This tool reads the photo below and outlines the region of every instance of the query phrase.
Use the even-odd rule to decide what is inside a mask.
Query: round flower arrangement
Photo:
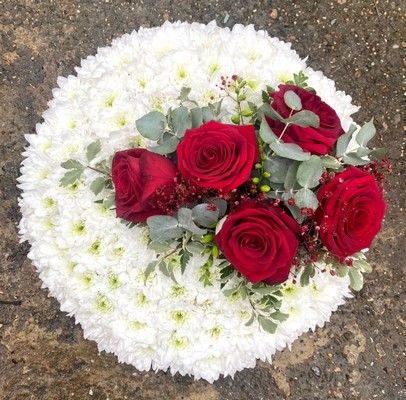
[[[364,253],[379,230],[386,206],[381,191],[388,162],[374,159],[380,152],[367,146],[375,131],[372,121],[359,128],[350,117],[357,110],[350,97],[335,89],[335,83],[305,65],[291,46],[249,26],[236,25],[232,30],[218,27],[214,24],[174,23],[125,35],[83,61],[75,76],[61,78],[35,135],[25,136],[29,143],[19,178],[22,238],[31,244],[30,256],[44,284],[66,312],[80,323],[86,337],[96,341],[100,351],[114,352],[120,361],[134,365],[138,370],[160,369],[214,381],[222,374],[231,376],[242,368],[253,367],[258,359],[271,361],[272,354],[290,345],[303,332],[323,326],[333,311],[362,286],[362,273],[371,270]]]

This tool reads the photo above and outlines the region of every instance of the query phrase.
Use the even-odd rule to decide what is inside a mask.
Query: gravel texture
[[[0,167],[1,225],[0,250],[0,399],[10,400],[25,399],[45,400],[86,399],[188,399],[192,400],[343,399],[406,399],[405,337],[406,331],[404,267],[406,263],[405,244],[406,221],[404,217],[406,191],[403,183],[406,177],[404,152],[406,129],[404,116],[405,96],[406,3],[401,0],[321,0],[275,1],[263,0],[241,1],[184,1],[40,0],[0,0],[0,98],[1,106]],[[161,25],[165,20],[196,21],[206,23],[215,19],[220,26],[230,27],[236,23],[252,24],[283,40],[290,41],[301,57],[309,56],[309,65],[335,80],[338,89],[346,91],[361,108],[355,118],[360,124],[374,116],[378,132],[375,145],[385,147],[394,167],[387,195],[388,209],[384,225],[369,255],[374,271],[367,276],[365,288],[334,315],[325,328],[302,336],[291,348],[276,355],[272,365],[259,362],[256,368],[237,373],[234,378],[222,378],[213,384],[163,373],[139,372],[130,366],[119,364],[113,355],[98,352],[95,343],[84,339],[80,326],[75,326],[73,319],[60,312],[58,303],[48,296],[26,254],[29,248],[26,243],[18,243],[17,226],[20,216],[17,201],[19,194],[16,183],[25,142],[23,135],[34,131],[51,97],[57,76],[73,74],[81,59],[96,52],[98,46],[108,46],[112,39],[141,26],[150,27]]]

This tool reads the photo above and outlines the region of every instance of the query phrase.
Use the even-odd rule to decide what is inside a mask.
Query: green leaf
[[[285,92],[284,97],[285,104],[290,108],[294,110],[299,111],[302,109],[302,103],[300,97],[293,91],[289,90]]]
[[[339,266],[336,268],[335,269],[337,276],[342,277],[344,277],[348,275],[349,267],[347,266]]]
[[[181,264],[181,273],[184,274],[185,270],[190,258],[193,255],[190,252],[186,251],[185,250],[181,256],[180,260]]]
[[[343,161],[347,164],[353,165],[356,166],[365,165],[370,163],[370,160],[366,160],[361,158],[356,155],[356,153],[351,153],[347,154],[344,154],[343,159]]]
[[[291,159],[300,161],[304,161],[310,159],[310,153],[305,153],[298,145],[291,143],[286,143],[280,142],[280,140],[273,132],[266,121],[266,119],[263,119],[260,126],[259,133],[260,136],[263,141],[268,144],[271,149],[279,156]]]
[[[188,231],[201,236],[207,233],[207,231],[208,230],[199,228],[193,221],[193,214],[192,210],[188,208],[183,207],[178,210],[177,217],[178,217],[179,227],[180,227]]]
[[[180,141],[179,137],[174,136],[170,136],[170,137],[161,143],[160,142],[158,146],[154,146],[148,147],[146,148],[152,152],[162,155],[166,155],[175,152]]]
[[[187,87],[182,87],[180,93],[179,97],[176,99],[181,101],[181,103],[185,102],[189,102],[194,103],[196,102],[190,100],[189,97],[190,91],[191,93],[191,88]]]
[[[203,120],[204,123],[212,120],[216,120],[217,119],[215,114],[212,108],[208,106],[201,108]]]
[[[303,110],[298,112],[290,117],[285,119],[282,119],[282,122],[287,123],[293,124],[302,127],[307,127],[312,126],[310,127],[318,128],[320,125],[320,118],[314,113],[308,110]]]
[[[212,228],[217,223],[219,216],[219,209],[213,210],[209,209],[209,203],[203,203],[195,206],[192,210],[192,217],[195,222],[204,227],[208,228]]]
[[[251,326],[255,319],[255,314],[253,311],[250,318],[245,324],[245,326]]]
[[[279,156],[294,160],[301,161],[305,161],[310,159],[310,153],[304,152],[301,147],[296,144],[292,143],[284,143],[277,141],[269,143],[269,147]]]
[[[302,162],[299,166],[297,173],[297,180],[300,185],[305,188],[313,188],[319,185],[319,181],[323,173],[323,167],[322,160],[317,156],[312,155],[309,160]]]
[[[270,173],[271,175],[269,179],[271,182],[280,183],[284,183],[289,166],[291,165],[293,161],[289,159],[277,156],[273,156],[266,159],[264,163],[264,170]]]
[[[172,249],[171,245],[169,243],[163,242],[152,242],[148,244],[148,247],[149,249],[154,251],[159,254],[162,253],[164,253]]]
[[[339,169],[343,166],[342,165],[335,157],[329,156],[322,156],[321,158],[322,164],[324,168],[333,169]]]
[[[60,164],[65,169],[71,169],[84,170],[85,168],[85,166],[78,161],[76,160],[70,159]]]
[[[349,129],[345,134],[341,135],[337,141],[336,150],[336,156],[338,157],[342,157],[346,152],[348,146],[357,127],[353,124],[352,123]]]
[[[185,246],[187,251],[191,253],[201,254],[203,252],[204,248],[204,247],[201,243],[193,241],[191,241]]]
[[[167,122],[165,115],[157,111],[152,111],[142,117],[136,121],[136,127],[140,134],[146,138],[156,141],[162,137],[165,131],[166,126]]]
[[[269,126],[265,118],[263,119],[262,119],[259,131],[259,134],[261,138],[264,142],[265,143],[270,144],[268,143],[274,142],[278,140],[278,137],[274,134],[272,130]]]
[[[200,127],[203,123],[203,113],[201,109],[199,108],[194,108],[190,110],[191,114],[192,128],[196,128]]]
[[[173,217],[164,215],[150,216],[146,221],[150,229],[150,236],[152,241],[161,242],[167,241],[167,240],[179,238],[183,235],[184,230],[180,227],[177,219]]]
[[[363,277],[361,272],[355,268],[349,268],[348,274],[350,278],[350,286],[353,290],[358,291],[362,289],[363,285]]]
[[[309,208],[310,208],[315,211],[318,207],[318,201],[317,197],[313,191],[304,187],[297,192],[295,193],[294,197],[296,205],[299,209],[304,207]]]
[[[280,322],[284,322],[285,321],[289,318],[289,314],[286,314],[279,311],[276,311],[270,315],[271,318]]]
[[[223,217],[226,213],[228,206],[227,202],[223,199],[217,198],[213,198],[209,200],[211,201],[210,202],[214,203],[217,207],[219,211],[219,218]]]
[[[355,139],[358,144],[362,147],[367,147],[369,141],[374,137],[376,133],[376,129],[373,122],[373,117],[370,121],[363,125],[359,131],[356,135]]]
[[[103,204],[104,206],[109,209],[115,205],[115,194],[113,193],[111,194],[105,198],[104,197]]]
[[[282,121],[283,119],[283,117],[276,111],[270,106],[266,105],[263,105],[260,109],[263,113],[265,115],[274,120]]]
[[[104,188],[106,183],[106,179],[103,177],[98,177],[92,182],[90,188],[93,193],[97,196]]]
[[[144,271],[144,277],[145,281],[147,280],[149,275],[153,272],[154,272],[156,266],[158,262],[157,260],[150,262],[147,267]]]
[[[89,162],[91,162],[100,151],[101,149],[101,144],[100,140],[96,140],[96,141],[92,143],[87,146],[86,155],[88,163]]]
[[[274,334],[277,328],[277,324],[263,316],[259,315],[258,318],[261,328],[265,331],[269,333]]]
[[[300,163],[296,161],[295,161],[290,164],[290,165],[287,171],[284,184],[284,188],[288,191],[293,190],[296,186],[297,188],[297,181],[296,179],[297,171],[299,167]]]
[[[174,132],[178,138],[182,138],[184,135],[186,130],[191,128],[192,126],[192,121],[187,108],[183,106],[177,108],[172,111],[172,119],[171,121]]]
[[[354,258],[353,264],[354,268],[356,268],[361,271],[365,273],[371,273],[372,271],[372,266],[365,260],[355,260]]]
[[[65,173],[65,174],[61,180],[60,181],[60,186],[65,187],[70,185],[76,182],[81,176],[83,172],[83,169],[72,169]]]
[[[309,283],[310,277],[313,277],[315,273],[315,271],[313,265],[309,264],[307,265],[306,265],[300,277],[300,282],[301,286],[307,286]]]

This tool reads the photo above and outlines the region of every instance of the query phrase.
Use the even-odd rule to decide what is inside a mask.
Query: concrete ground
[[[0,101],[1,107],[0,194],[2,202],[0,213],[2,232],[0,238],[0,400],[125,399],[255,400],[278,399],[382,399],[395,400],[406,399],[405,324],[405,219],[406,177],[404,152],[406,123],[404,119],[405,97],[405,26],[406,4],[403,0],[302,0],[292,1],[249,0],[162,1],[140,0],[0,0]],[[388,209],[384,225],[370,253],[374,272],[366,277],[366,287],[335,314],[325,328],[303,335],[291,348],[276,355],[272,366],[259,362],[256,368],[237,373],[234,379],[223,378],[212,384],[162,372],[138,372],[131,366],[119,364],[113,355],[98,352],[95,343],[84,339],[80,326],[75,326],[73,319],[60,312],[58,304],[42,286],[35,270],[26,256],[29,246],[19,242],[16,227],[20,218],[16,183],[25,142],[23,134],[35,132],[35,124],[40,122],[58,75],[72,74],[82,58],[95,53],[98,46],[108,45],[113,38],[137,28],[159,26],[164,20],[209,22],[215,19],[220,26],[252,23],[281,39],[289,41],[302,57],[309,55],[309,64],[335,80],[338,88],[352,95],[354,103],[363,107],[355,118],[360,124],[373,116],[379,133],[375,143],[386,147],[395,167],[387,197]]]

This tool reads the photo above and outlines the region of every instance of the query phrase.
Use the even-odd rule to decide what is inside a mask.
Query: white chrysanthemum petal
[[[279,324],[275,334],[271,335],[261,330],[257,321],[249,326],[245,325],[250,316],[250,304],[246,299],[225,297],[218,285],[204,287],[199,280],[199,269],[206,259],[197,255],[191,259],[183,275],[175,268],[176,282],[156,270],[145,280],[144,271],[155,254],[147,248],[148,234],[145,228],[129,228],[117,219],[114,212],[96,203],[96,198],[89,187],[98,174],[90,169],[85,170],[80,181],[68,187],[60,187],[60,181],[66,171],[60,164],[72,157],[86,165],[86,147],[99,138],[102,149],[94,163],[109,158],[114,152],[130,145],[149,145],[139,136],[134,121],[152,110],[166,111],[181,104],[178,98],[183,85],[191,88],[189,98],[202,106],[222,99],[221,77],[242,76],[248,81],[247,99],[259,104],[262,90],[268,85],[276,86],[303,69],[309,77],[309,85],[314,87],[322,98],[336,110],[345,130],[353,122],[350,115],[358,109],[351,104],[351,98],[336,90],[334,83],[319,72],[314,71],[286,44],[251,26],[236,25],[233,29],[219,28],[213,21],[209,25],[166,22],[161,28],[142,29],[114,40],[112,46],[99,49],[96,56],[88,56],[76,70],[78,76],[60,77],[42,124],[37,125],[37,135],[27,135],[28,146],[24,154],[19,185],[23,192],[19,201],[23,217],[19,226],[21,237],[31,243],[30,257],[37,268],[44,286],[59,300],[62,310],[72,315],[82,325],[85,337],[97,341],[99,349],[115,353],[120,361],[132,364],[140,370],[159,369],[186,374],[212,382],[222,375],[232,375],[245,368],[254,367],[257,359],[270,361],[274,353],[291,344],[302,333],[323,325],[350,294],[348,279],[317,272],[307,288],[289,281],[285,285],[281,311],[290,315],[286,321]],[[223,122],[229,122],[235,108],[232,99],[223,98]]]

